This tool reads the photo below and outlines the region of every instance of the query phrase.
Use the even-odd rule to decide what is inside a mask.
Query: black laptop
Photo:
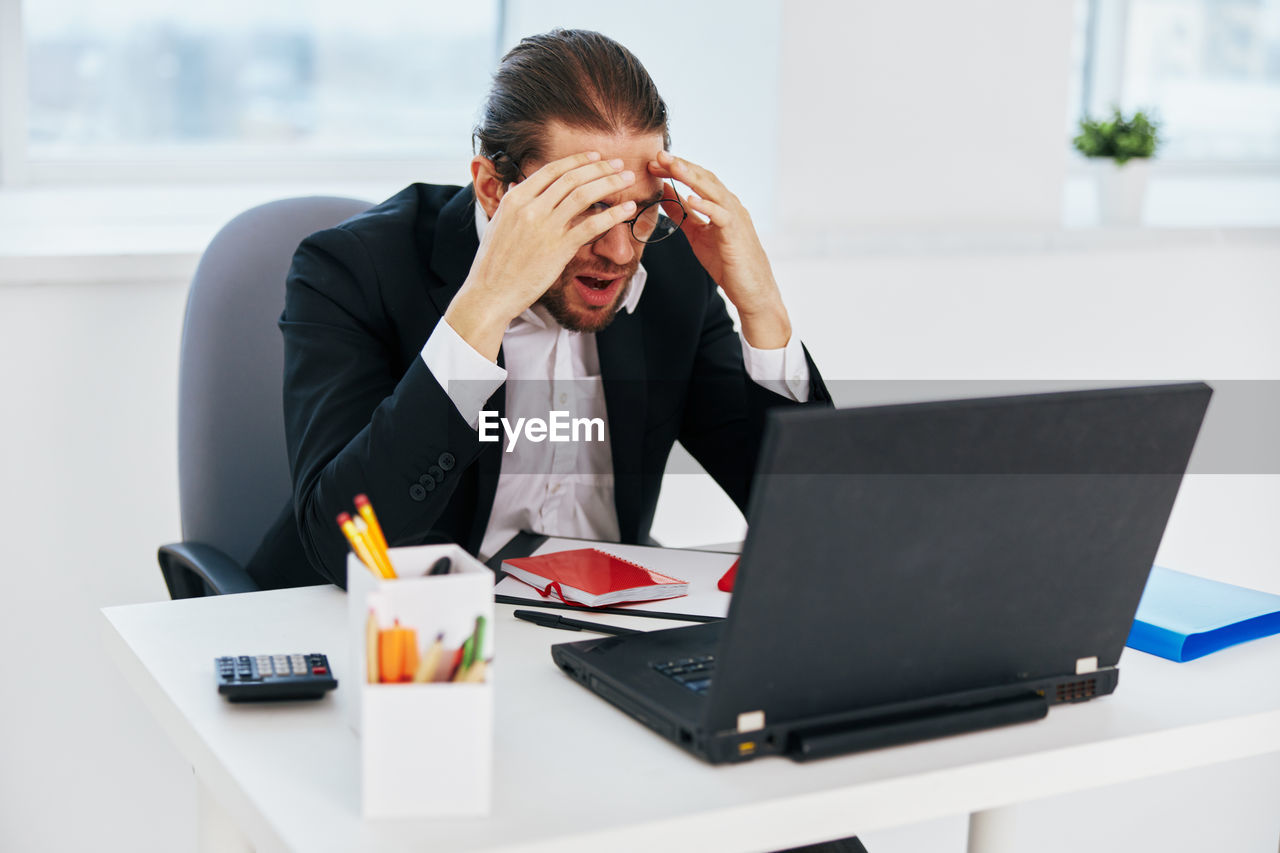
[[[749,528],[728,616],[724,621],[553,646],[553,659],[566,674],[689,752],[714,764],[776,754],[804,760],[1042,718],[1053,704],[1087,700],[1115,690],[1118,661],[1211,395],[1209,386],[1196,383],[843,409],[799,408],[770,412],[748,513]]]

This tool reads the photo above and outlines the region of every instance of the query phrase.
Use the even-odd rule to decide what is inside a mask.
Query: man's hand
[[[634,214],[636,206],[631,200],[582,217],[590,206],[633,185],[636,175],[622,169],[622,160],[601,161],[598,152],[585,152],[548,163],[511,188],[504,195],[488,225],[466,281],[446,311],[444,320],[479,353],[495,362],[506,326],[543,295],[562,273],[580,247]]]
[[[748,213],[737,197],[727,190],[716,176],[704,168],[663,151],[648,166],[650,173],[661,178],[674,178],[694,191],[683,199],[667,185],[664,198],[676,197],[691,213],[681,227],[700,263],[723,290],[738,311],[744,336],[751,345],[759,349],[780,349],[788,343],[791,333],[790,323],[768,260]],[[706,218],[703,222],[694,212]]]

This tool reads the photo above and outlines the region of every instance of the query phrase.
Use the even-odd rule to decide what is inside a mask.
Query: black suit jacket
[[[307,238],[295,253],[280,324],[285,344],[284,406],[287,443],[294,483],[293,501],[267,535],[248,568],[264,589],[329,581],[344,586],[347,544],[334,519],[361,492],[368,494],[392,546],[454,540],[474,554],[481,544],[496,490],[503,444],[481,442],[419,356],[421,349],[466,278],[478,246],[471,188],[415,184],[360,216]],[[645,250],[647,284],[634,313],[621,312],[597,338],[615,480],[615,502],[622,541],[635,543],[647,539],[667,458],[678,439],[744,511],[766,408],[794,403],[760,387],[746,376],[739,340],[714,283],[696,260],[682,233]],[[830,401],[816,368],[810,360],[812,402]],[[485,408],[504,411],[503,389],[497,390]]]

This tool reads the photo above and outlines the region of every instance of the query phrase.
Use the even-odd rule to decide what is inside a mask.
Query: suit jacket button
[[[456,461],[454,455],[448,452],[443,452],[438,459],[438,466],[446,472],[452,470],[455,466]]]
[[[434,466],[434,465],[428,468],[428,474],[433,477],[436,483],[442,483],[445,476],[445,473],[440,466]]]
[[[437,484],[436,481],[430,473],[422,475],[419,479],[419,486],[427,492],[433,491]]]
[[[418,502],[424,501],[427,495],[427,490],[423,485],[415,483],[410,487],[409,492],[411,499]]]

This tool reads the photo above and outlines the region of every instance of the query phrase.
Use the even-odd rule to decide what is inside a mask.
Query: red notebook
[[[717,586],[721,591],[732,592],[736,578],[737,571],[740,558],[735,561],[718,582]]]
[[[566,603],[595,607],[627,602],[658,600],[687,595],[688,582],[667,576],[634,563],[592,548],[587,548],[506,560],[502,565],[504,572],[534,587],[545,597],[556,598]]]

